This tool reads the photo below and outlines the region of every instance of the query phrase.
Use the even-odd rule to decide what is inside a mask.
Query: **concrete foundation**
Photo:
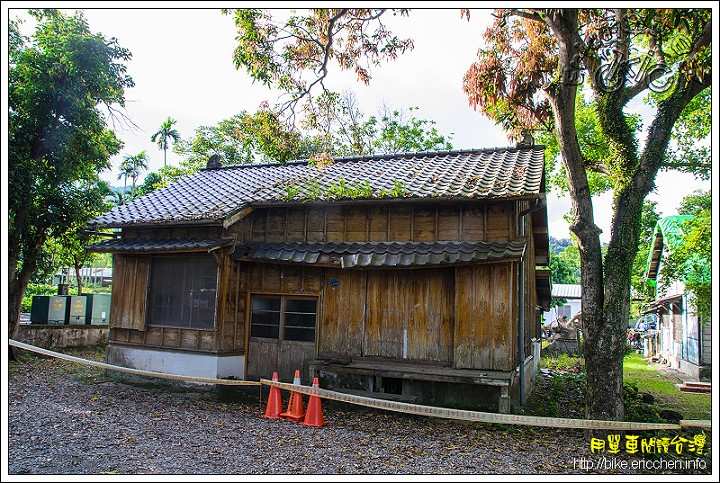
[[[109,327],[106,325],[81,326],[79,325],[71,326],[44,324],[20,324],[18,338],[20,342],[36,346],[41,348],[50,350],[66,348],[95,347],[103,347],[108,343],[109,335]]]
[[[240,354],[220,355],[220,354],[141,347],[124,345],[111,342],[107,345],[106,357],[107,363],[140,370],[192,377],[243,380],[245,376],[245,356]],[[116,371],[118,376],[127,373]]]

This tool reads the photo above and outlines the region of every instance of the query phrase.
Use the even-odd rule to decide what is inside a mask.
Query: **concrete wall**
[[[21,324],[19,328],[19,333],[18,337],[19,341],[28,344],[50,350],[62,348],[73,348],[103,346],[107,344],[109,336],[109,326],[105,325],[73,325],[31,324]]]
[[[145,371],[204,378],[233,378],[242,381],[245,377],[245,359],[243,355],[234,354],[230,355],[221,355],[210,353],[204,353],[151,348],[110,343],[107,347],[106,357],[107,363]]]

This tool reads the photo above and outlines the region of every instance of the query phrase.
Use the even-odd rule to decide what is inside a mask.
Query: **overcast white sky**
[[[184,140],[194,136],[196,128],[203,125],[211,126],[242,111],[255,112],[262,101],[277,102],[276,93],[259,84],[254,84],[245,70],[236,70],[232,61],[236,33],[232,17],[221,14],[218,8],[167,8],[168,5],[191,6],[207,4],[177,2],[176,4],[157,3],[158,8],[83,8],[91,31],[101,33],[107,38],[116,37],[120,45],[129,49],[133,55],[127,70],[135,82],[135,87],[126,91],[126,113],[138,127],[116,126],[116,132],[126,145],[121,153],[113,158],[113,171],[102,174],[103,178],[118,186],[118,167],[123,156],[146,150],[149,157],[149,171],[157,170],[163,163],[163,152],[150,139],[168,116],[177,120],[176,128]],[[333,90],[355,90],[361,109],[368,115],[377,114],[379,106],[384,102],[394,108],[419,107],[415,117],[436,121],[436,127],[441,134],[453,136],[451,141],[455,149],[502,147],[512,144],[500,128],[470,107],[462,89],[462,77],[476,57],[477,49],[482,46],[482,33],[489,20],[491,10],[473,10],[470,22],[460,19],[459,8],[443,9],[413,9],[410,16],[390,20],[391,30],[401,37],[413,37],[416,49],[402,55],[396,60],[373,70],[369,88],[354,80],[354,75],[336,72],[328,84]],[[650,199],[658,201],[658,210],[664,215],[676,214],[676,209],[683,196],[699,188],[710,189],[710,182],[701,182],[688,175],[661,173],[658,179],[659,194],[651,194]],[[549,234],[556,238],[569,238],[569,232],[562,216],[570,207],[569,199],[548,194]],[[605,195],[595,201],[596,224],[603,230],[602,241],[608,242],[611,212],[610,195]],[[16,17],[31,5],[24,2],[3,2],[5,16]],[[52,2],[45,6],[58,8],[103,5],[95,2]],[[178,157],[168,149],[167,160],[170,165],[179,163]],[[126,2],[120,5],[147,7],[153,3]]]

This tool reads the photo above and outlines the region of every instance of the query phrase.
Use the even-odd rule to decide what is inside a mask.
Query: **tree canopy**
[[[288,125],[278,112],[265,105],[253,114],[244,111],[220,122],[213,126],[202,126],[196,129],[196,134],[188,140],[181,139],[172,149],[184,159],[176,166],[166,166],[146,177],[141,192],[146,193],[205,167],[209,158],[214,155],[220,155],[223,165],[284,162],[306,159],[313,163],[323,163],[336,157],[432,150],[452,149],[451,135],[442,135],[434,126],[434,121],[415,117],[418,107],[404,109],[392,108],[386,105],[380,107],[378,115],[367,115],[356,107],[354,95],[351,91],[340,94],[327,92],[322,95],[328,100],[323,102],[327,111],[321,116],[310,115],[299,127]]]
[[[105,187],[99,182],[99,173],[110,167],[109,158],[121,150],[122,142],[105,125],[115,106],[124,106],[124,89],[133,86],[132,78],[126,74],[124,62],[131,58],[130,52],[115,41],[91,32],[81,12],[68,17],[56,10],[31,10],[30,14],[38,21],[33,37],[29,38],[20,33],[20,20],[10,20],[9,68],[8,183],[9,217],[8,241],[9,257],[9,331],[12,338],[17,329],[21,301],[30,279],[47,260],[45,245],[49,237],[60,239],[80,224],[86,222],[104,202]],[[105,114],[98,109],[105,105]]]

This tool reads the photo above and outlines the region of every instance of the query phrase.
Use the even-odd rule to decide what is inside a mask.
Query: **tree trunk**
[[[8,317],[9,339],[18,340],[22,300],[29,284],[31,275],[36,268],[28,266],[33,264],[28,260],[27,265],[23,265],[22,271],[18,272],[16,277],[10,280],[8,288]],[[14,346],[9,346],[9,353],[10,360],[18,360],[19,349]]]
[[[80,263],[76,262],[74,264],[75,268],[77,284],[77,293],[78,295],[82,295],[82,283],[81,272],[82,266]]]
[[[622,384],[622,364],[612,357],[607,358],[608,354],[617,357],[615,352],[606,352],[611,341],[604,337],[613,330],[606,326],[604,318],[604,282],[600,236],[601,231],[594,222],[592,197],[582,154],[579,146],[575,124],[575,109],[578,73],[575,60],[580,56],[579,47],[581,43],[577,41],[577,11],[566,9],[561,14],[549,19],[549,25],[558,40],[560,63],[563,70],[559,80],[546,90],[555,112],[555,127],[561,155],[568,177],[568,186],[573,212],[573,223],[569,229],[577,236],[581,267],[583,325],[585,338],[584,345],[585,363],[587,370],[586,418],[593,419],[622,420],[624,415]],[[585,436],[589,438],[601,434],[588,431]]]
[[[592,57],[584,57],[580,48],[584,44],[578,33],[578,12],[573,9],[561,9],[542,16],[558,41],[559,65],[562,69],[560,78],[545,89],[554,109],[556,130],[560,151],[568,177],[568,186],[573,209],[573,225],[569,228],[577,236],[581,263],[581,272],[585,362],[587,375],[586,412],[587,419],[624,421],[623,363],[627,322],[629,317],[631,273],[639,239],[643,202],[654,185],[654,180],[663,163],[673,128],[682,111],[694,97],[712,83],[709,73],[700,79],[679,76],[669,97],[660,102],[657,114],[650,126],[642,155],[638,157],[634,133],[629,130],[623,108],[628,100],[641,92],[630,88],[607,92],[593,84],[595,70],[599,67]],[[594,224],[592,200],[583,158],[579,148],[575,126],[575,102],[578,83],[578,59],[583,59],[587,74],[597,96],[598,115],[603,131],[612,141],[615,156],[610,162],[616,171],[614,212],[611,227],[611,238],[603,267],[599,228]],[[627,48],[630,44],[627,21],[624,11],[618,9],[617,16],[624,28],[617,40],[619,46]],[[693,48],[693,53],[710,44],[710,27],[708,22]],[[587,430],[586,437],[606,438],[607,430]]]

